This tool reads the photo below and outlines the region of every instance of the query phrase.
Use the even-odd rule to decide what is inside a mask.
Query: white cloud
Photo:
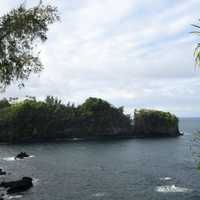
[[[200,115],[200,109],[197,105],[199,92],[200,72],[194,68],[193,55],[193,51],[196,41],[194,37],[188,33],[193,29],[190,25],[198,20],[200,2],[197,0],[178,0],[174,2],[169,2],[162,0],[152,0],[148,1],[142,0],[73,0],[46,0],[46,1],[58,6],[62,18],[61,22],[54,25],[50,28],[48,42],[40,47],[42,51],[41,58],[45,66],[45,70],[41,73],[40,77],[34,76],[26,83],[26,87],[20,91],[16,86],[11,86],[2,96],[25,96],[26,94],[35,96],[42,98],[49,94],[57,96],[63,99],[79,103],[89,96],[96,96],[104,98],[117,106],[124,105],[127,110],[132,110],[136,107],[141,107],[160,108],[171,111],[183,116]],[[20,0],[15,1],[8,0],[0,2],[1,13],[19,4]],[[39,1],[31,0],[26,2],[29,6],[37,3]]]

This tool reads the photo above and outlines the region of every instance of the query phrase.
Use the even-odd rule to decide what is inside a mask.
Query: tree
[[[45,101],[38,101],[35,99],[26,99],[22,101],[13,102],[8,104],[5,99],[0,100],[0,142],[37,141],[53,139],[51,140],[73,137],[80,137],[107,136],[111,135],[120,136],[132,135],[132,126],[130,117],[124,114],[122,107],[116,108],[106,101],[98,98],[88,98],[83,104],[76,106],[70,103],[66,104],[62,104],[56,97],[48,96]]]
[[[23,81],[29,78],[31,73],[39,73],[43,68],[42,64],[39,58],[39,52],[35,53],[35,47],[37,42],[39,41],[43,42],[47,40],[48,25],[52,24],[59,19],[57,8],[50,5],[43,5],[41,0],[38,5],[34,7],[30,8],[26,8],[25,4],[20,5],[18,8],[12,10],[6,14],[0,17],[0,87],[4,89],[14,81],[18,81],[20,86],[24,86]]]
[[[79,116],[81,116],[80,124],[82,124],[82,130],[86,127],[89,134],[95,134],[99,135],[108,134],[117,134],[115,135],[122,133],[126,134],[131,132],[131,122],[130,117],[124,114],[123,112],[123,108],[121,107],[117,108],[113,106],[108,102],[99,98],[96,98],[90,97],[81,105],[78,108],[79,112]]]
[[[200,131],[198,131],[194,133],[193,141],[192,144],[191,149],[193,156],[193,157],[195,160],[198,166],[199,171],[200,169]],[[200,43],[197,43],[194,53],[195,59],[196,64],[199,66],[200,66]],[[200,35],[200,25],[198,24],[199,25],[195,24],[192,24],[193,28],[194,26],[196,30],[191,32],[195,34],[197,35]],[[198,20],[199,22],[200,20],[200,19]]]
[[[62,101],[61,103],[61,99],[60,101],[57,97],[50,96],[47,96],[45,100],[45,103],[46,101],[47,105],[54,106],[61,105]]]
[[[141,109],[139,110],[135,110],[134,115],[134,132],[137,136],[142,137],[162,137],[171,136],[176,137],[174,136],[179,136],[180,134],[178,126],[178,118],[174,115],[168,112],[166,112],[155,110],[145,109]]]
[[[195,59],[196,64],[199,66],[200,66],[200,43],[197,43],[194,53]],[[191,25],[197,29],[193,31],[191,32],[197,35],[200,35],[200,25],[197,25],[193,24]],[[200,19],[199,20],[200,22]]]
[[[9,101],[5,98],[4,98],[0,100],[0,109],[2,109],[10,106],[10,105]]]

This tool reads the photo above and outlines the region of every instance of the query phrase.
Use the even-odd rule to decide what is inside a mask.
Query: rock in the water
[[[23,159],[27,157],[29,157],[29,155],[25,152],[21,152],[14,158],[17,159]]]
[[[25,191],[31,188],[33,185],[32,180],[33,182],[32,178],[28,177],[24,177],[20,180],[7,182],[4,182],[0,183],[0,187],[8,188],[7,193],[9,194],[21,192]]]
[[[0,168],[0,177],[2,175],[6,175],[6,172],[4,171],[2,171],[4,170]]]

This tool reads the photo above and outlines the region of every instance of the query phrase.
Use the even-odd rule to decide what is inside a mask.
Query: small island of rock
[[[140,110],[135,110],[134,115],[134,133],[136,137],[175,137],[180,135],[180,134],[178,126],[178,118],[174,115],[168,112],[159,111],[155,110],[142,109]]]

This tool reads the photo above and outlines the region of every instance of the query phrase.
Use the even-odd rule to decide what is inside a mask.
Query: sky
[[[52,95],[62,99],[64,104],[69,101],[73,102],[77,105],[83,102],[87,98],[91,96],[105,99],[115,106],[124,106],[126,113],[133,113],[135,108],[140,108],[157,109],[171,112],[181,117],[200,117],[200,70],[195,66],[193,53],[196,44],[200,39],[199,37],[189,33],[195,29],[190,24],[197,24],[200,17],[199,10],[200,4],[200,0],[80,0],[44,0],[44,4],[50,4],[58,7],[61,21],[49,27],[48,41],[38,47],[41,52],[40,57],[45,68],[40,75],[32,75],[29,80],[25,82],[25,88],[19,89],[15,83],[9,86],[5,92],[0,94],[0,98],[7,97],[18,97],[22,98],[27,95],[36,97],[42,101],[48,95]],[[4,14],[13,8],[19,6],[22,0],[0,0],[0,15]],[[37,4],[39,0],[25,0],[27,8]]]

